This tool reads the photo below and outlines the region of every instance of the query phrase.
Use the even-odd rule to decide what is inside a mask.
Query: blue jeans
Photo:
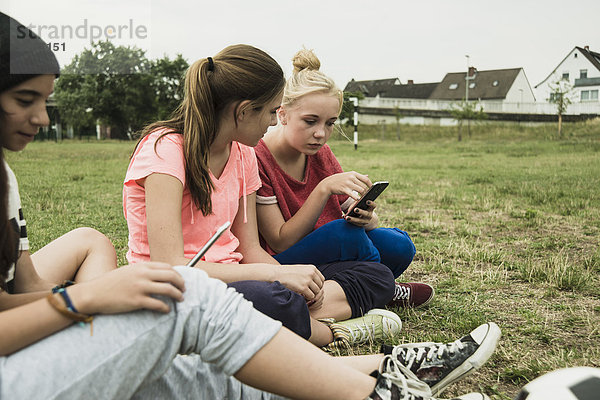
[[[369,261],[382,263],[388,267],[396,279],[409,266],[416,252],[415,246],[407,233],[397,228],[379,228],[369,231],[349,223],[342,219],[338,219],[330,222],[313,231],[291,247],[273,257],[282,264],[296,264],[303,263],[319,265],[337,261]]]

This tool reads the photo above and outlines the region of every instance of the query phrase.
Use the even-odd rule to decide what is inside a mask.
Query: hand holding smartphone
[[[373,184],[362,197],[349,207],[346,215],[353,216],[359,216],[355,211],[356,207],[357,208],[364,210],[368,209],[367,201],[373,201],[386,189],[389,184],[389,181],[378,181]]]
[[[197,263],[217,240],[230,225],[230,221],[227,221],[217,229],[215,233],[197,253],[192,260],[190,260],[186,266],[190,267],[194,267]]]

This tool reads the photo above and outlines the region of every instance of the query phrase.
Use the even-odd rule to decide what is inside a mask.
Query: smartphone
[[[369,207],[365,204],[370,200],[373,201],[386,189],[389,184],[389,181],[378,181],[373,184],[363,196],[352,205],[348,209],[347,215],[353,216],[357,216],[357,214],[354,210],[358,208],[365,210]]]
[[[209,249],[227,229],[230,225],[230,221],[227,221],[217,229],[215,233],[188,263],[186,266],[190,267],[194,267],[197,263],[204,255]]]

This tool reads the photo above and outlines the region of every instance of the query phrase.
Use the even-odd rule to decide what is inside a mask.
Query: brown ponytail
[[[207,59],[201,59],[193,63],[186,73],[184,87],[184,99],[169,120],[156,122],[143,129],[140,140],[157,129],[166,128],[170,131],[164,134],[183,134],[183,149],[185,161],[186,183],[195,204],[205,216],[212,213],[211,193],[214,187],[210,178],[209,161],[209,151],[219,129],[219,122],[225,109],[231,104],[249,100],[248,108],[260,109],[282,92],[285,82],[283,71],[274,59],[260,49],[247,45],[234,45],[226,48],[213,57],[211,62]],[[244,110],[235,108],[234,113]]]

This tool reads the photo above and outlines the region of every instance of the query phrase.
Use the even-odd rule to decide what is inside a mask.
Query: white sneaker
[[[429,387],[425,383],[414,378],[414,376],[408,376],[399,371],[380,373],[376,372],[370,375],[377,379],[376,385],[374,391],[364,400],[395,400],[399,399],[406,400],[442,400],[434,398]],[[450,400],[490,400],[484,393],[469,393]]]
[[[501,335],[499,327],[495,323],[491,322],[479,326],[470,333],[451,343],[446,344],[429,342],[404,344],[392,347],[383,345],[383,352],[390,355],[384,359],[387,363],[382,363],[380,368],[382,372],[401,370],[405,374],[425,382],[431,389],[433,395],[438,395],[450,384],[472,373],[487,361],[495,349]]]
[[[336,348],[348,348],[349,346],[377,340],[390,340],[401,331],[402,323],[398,315],[391,311],[380,309],[373,309],[363,316],[348,320],[332,323],[329,325],[333,333],[334,341],[326,348],[330,350]]]

